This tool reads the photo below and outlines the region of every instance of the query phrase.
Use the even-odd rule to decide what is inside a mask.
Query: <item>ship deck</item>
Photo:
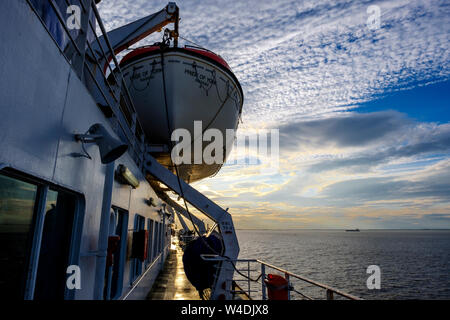
[[[148,300],[200,300],[198,292],[192,285],[187,278],[184,271],[182,259],[183,253],[182,249],[177,244],[175,249],[171,249],[168,255],[164,266],[154,283],[147,297]]]

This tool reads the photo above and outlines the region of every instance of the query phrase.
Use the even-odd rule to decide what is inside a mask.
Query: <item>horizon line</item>
[[[356,230],[354,229],[363,230],[446,230],[450,231],[450,228],[356,228],[352,229],[334,228],[237,228],[234,230]]]

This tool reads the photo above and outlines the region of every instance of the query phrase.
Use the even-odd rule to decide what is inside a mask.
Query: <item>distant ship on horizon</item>
[[[347,229],[344,231],[349,232],[359,232],[361,231],[357,228],[355,229]]]

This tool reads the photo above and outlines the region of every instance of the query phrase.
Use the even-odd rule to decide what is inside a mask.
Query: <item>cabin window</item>
[[[162,226],[162,235],[161,248],[161,252],[164,252],[165,246],[167,242],[167,232],[166,227],[167,227],[166,223],[163,223]]]
[[[141,261],[137,258],[132,258],[131,267],[131,282],[134,282],[137,278],[142,272],[142,261]],[[134,231],[140,231],[145,229],[145,219],[143,216],[136,214],[135,216]]]
[[[163,241],[163,223],[160,223],[159,226],[159,242],[158,240],[159,246],[159,253],[163,252],[162,251]]]
[[[154,240],[153,239],[153,234],[154,222],[152,219],[148,219],[147,224],[147,228],[149,233],[148,238],[148,250],[146,263],[147,267],[153,260],[153,252],[152,248]]]
[[[69,265],[78,263],[78,239],[81,233],[82,219],[75,220],[78,202],[78,196],[70,192],[64,191],[45,184],[31,177],[26,177],[19,173],[8,169],[0,173],[0,239],[3,243],[0,247],[0,285],[2,297],[25,299],[46,299],[71,298],[74,294],[66,290],[67,269]]]
[[[72,194],[59,190],[55,190],[49,189],[47,195],[43,228],[39,256],[39,260],[35,287],[34,296],[35,299],[63,299],[65,294],[67,275],[67,268],[70,264],[70,256],[72,235],[76,205],[76,197]]]
[[[159,252],[159,239],[160,223],[156,221],[155,222],[155,227],[154,233],[155,231],[154,240],[155,238],[154,243],[153,249],[155,258],[158,256]]]
[[[36,199],[37,195],[37,186],[5,175],[0,175],[0,282],[0,298],[23,298],[28,265],[28,260],[33,229],[32,225]]]
[[[113,299],[117,299],[121,295],[123,287],[123,273],[126,255],[127,234],[128,218],[128,212],[118,208],[113,208],[111,212],[109,232],[109,236],[119,236],[119,241],[115,250],[112,254],[112,265],[107,265],[105,273],[105,286],[104,297],[106,300]]]
[[[160,223],[159,228],[160,229],[159,232],[159,252],[160,254],[163,250],[164,233],[164,224],[162,223]]]
[[[69,61],[73,60],[73,56],[76,56],[77,51],[74,45],[70,39],[70,36],[74,41],[78,41],[78,38],[84,34],[77,28],[65,28],[61,22],[60,17],[67,27],[67,22],[71,16],[67,11],[68,6],[72,4],[79,5],[79,0],[53,0],[54,6],[50,5],[50,1],[36,0],[29,0],[31,5],[41,20],[47,30],[51,35]],[[88,27],[87,36],[87,40],[91,43],[95,38],[92,28],[95,29],[96,23],[95,16],[91,12],[90,23],[93,27]]]
[[[50,1],[34,0],[30,0],[31,4],[49,32],[62,50],[69,46],[69,38],[62,24],[58,17],[59,16],[63,18],[63,20],[67,20],[68,16],[66,13],[68,5],[64,0],[60,0],[54,1],[54,8],[50,3]],[[79,30],[75,28],[71,30],[71,37],[76,38],[79,34]]]

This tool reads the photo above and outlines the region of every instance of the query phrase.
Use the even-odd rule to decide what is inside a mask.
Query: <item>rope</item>
[[[196,46],[197,47],[205,50],[210,51],[204,47],[190,40],[179,35],[178,36],[178,37]],[[143,46],[135,47],[129,47],[125,49],[123,50],[125,51],[132,51],[138,49],[147,47],[152,46],[152,45],[141,45]],[[156,44],[152,44],[155,45],[158,43],[154,43]]]
[[[172,131],[170,123],[167,99],[166,84],[165,78],[164,55],[164,50],[167,44],[163,43],[160,45],[161,51],[160,55],[161,57],[162,78],[163,84],[163,89],[165,108],[166,117],[168,132],[168,136],[170,141],[171,151],[173,147],[173,142],[170,138]],[[190,212],[186,201],[184,197],[184,192],[181,183],[178,167],[170,157],[171,162],[174,167],[176,172],[177,180],[181,195],[183,199],[185,208],[190,220],[193,225],[195,233],[197,233],[200,238],[200,233],[195,224],[192,217]],[[206,242],[204,243],[214,252],[215,252]]]
[[[172,164],[174,167],[176,172],[177,180],[183,202],[195,232],[203,242],[208,249],[218,256],[222,257],[228,260],[232,265],[235,271],[246,279],[251,281],[256,282],[261,278],[262,274],[260,274],[255,280],[242,273],[237,269],[234,263],[230,258],[219,253],[209,245],[201,235],[194,222],[188,207],[186,200],[184,196],[184,192],[181,183],[178,167],[171,159]],[[165,78],[164,55],[164,50],[167,46],[167,42],[160,43],[161,53],[161,61],[163,88],[166,118],[168,131],[168,135],[170,140],[171,148],[173,148],[173,142],[170,138],[172,132],[169,117],[167,98],[166,83]],[[200,295],[203,297],[203,294]]]
[[[188,42],[193,44],[198,47],[206,50],[209,51],[209,50],[202,46],[197,44],[194,42],[179,35],[178,36],[178,37]]]

